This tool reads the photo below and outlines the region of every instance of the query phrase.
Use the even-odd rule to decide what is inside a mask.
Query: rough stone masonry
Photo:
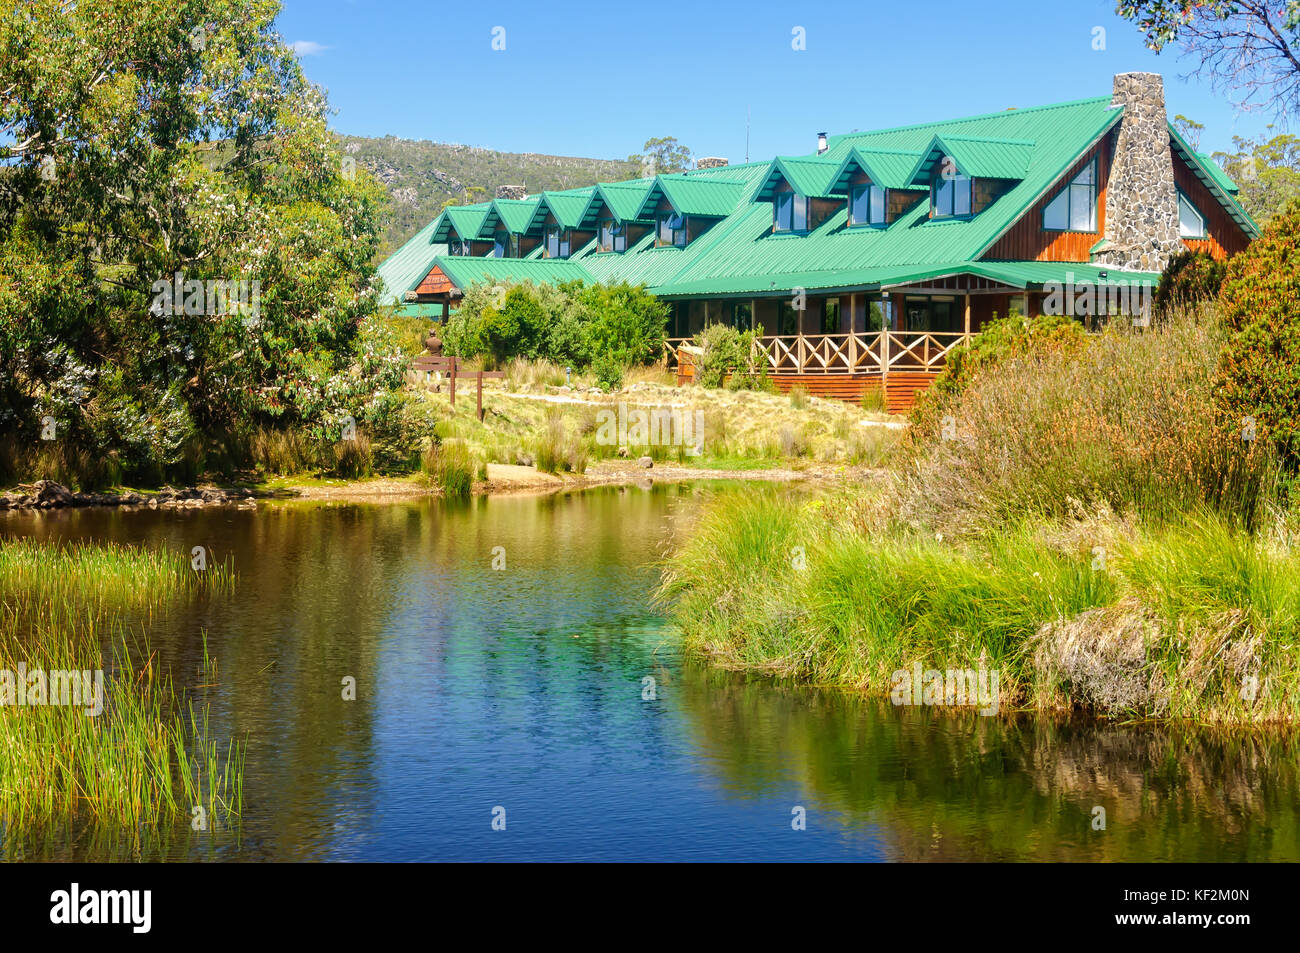
[[[1114,76],[1113,105],[1124,107],[1114,158],[1108,178],[1106,204],[1105,243],[1093,259],[1094,264],[1125,270],[1162,272],[1172,256],[1185,249],[1179,234],[1178,203],[1161,75],[1155,73],[1123,73]]]

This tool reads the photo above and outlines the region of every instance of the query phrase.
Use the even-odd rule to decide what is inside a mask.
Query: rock
[[[50,508],[71,505],[74,501],[74,495],[68,488],[52,481],[40,480],[33,486],[35,505],[44,508]]]
[[[654,465],[653,459],[649,456],[643,456],[638,458],[637,462],[639,466],[648,469],[652,468]]]
[[[204,503],[222,503],[227,501],[228,497],[223,491],[215,488],[206,488],[201,491],[201,498]]]
[[[628,448],[624,446],[620,446],[617,451],[617,455],[621,458],[626,458],[629,456],[629,452]]]
[[[535,465],[534,457],[530,454],[522,453],[517,456],[517,465],[531,467]]]

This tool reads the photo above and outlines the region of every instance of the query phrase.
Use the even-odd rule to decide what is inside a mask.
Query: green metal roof
[[[958,273],[977,274],[1017,287],[1065,278],[1071,269],[1079,280],[1096,280],[1102,270],[1086,263],[983,261],[994,244],[1039,201],[1061,187],[1069,170],[1119,122],[1123,111],[1106,96],[1052,105],[831,137],[828,153],[713,168],[544,195],[537,209],[554,209],[572,223],[580,214],[593,216],[603,203],[622,220],[645,219],[663,196],[681,213],[714,217],[717,222],[684,248],[657,248],[650,233],[623,252],[597,253],[595,241],[575,250],[567,262],[540,258],[540,248],[524,259],[448,258],[449,277],[461,287],[482,279],[485,269],[499,278],[570,279],[641,284],[668,298],[788,293],[792,289],[863,289]],[[857,167],[886,188],[907,188],[918,168],[937,154],[952,154],[964,173],[1008,179],[1006,188],[987,207],[969,218],[929,220],[927,202],[920,201],[885,228],[849,227],[843,207],[807,235],[773,234],[771,204],[759,201],[775,170],[800,180],[807,189],[844,195],[848,175]],[[1224,181],[1171,130],[1173,146],[1228,211],[1253,235],[1257,232]],[[1111,269],[1112,279],[1141,277]],[[822,185],[815,179],[827,169]]]
[[[491,203],[477,203],[472,205],[460,206],[447,206],[436,221],[438,225],[433,235],[433,241],[444,242],[451,240],[453,236],[462,240],[471,240],[477,238],[482,223]]]
[[[578,263],[561,259],[529,259],[489,258],[462,256],[438,256],[433,263],[459,288],[463,289],[475,283],[504,281],[509,282],[529,281],[554,284],[574,280],[593,281],[592,276]]]
[[[1196,154],[1202,165],[1219,183],[1224,189],[1235,197],[1239,191],[1237,183],[1231,179],[1218,163],[1208,154],[1197,152]]]
[[[376,271],[383,284],[378,303],[382,305],[403,303],[405,292],[413,289],[428,272],[434,259],[448,250],[445,244],[431,244],[431,237],[440,222],[441,215],[422,229],[382,263]]]
[[[548,213],[553,214],[558,223],[564,228],[571,229],[590,224],[595,215],[595,204],[596,188],[592,186],[577,189],[543,192],[531,218],[529,230],[541,227]]]
[[[1024,177],[1035,143],[1030,140],[1022,140],[963,137],[947,134],[935,134],[913,169],[909,181],[915,185],[928,185],[935,165],[942,161],[944,157],[950,157],[962,175],[971,177],[1007,179],[1020,179]]]
[[[839,163],[818,158],[777,157],[770,165],[770,171],[753,197],[760,201],[771,201],[778,182],[783,180],[798,194],[806,197],[825,198],[835,194],[829,189],[836,179]]]
[[[640,209],[646,194],[652,184],[650,178],[613,183],[602,183],[597,186],[599,196],[615,219],[622,222],[638,220]]]
[[[528,231],[531,219],[541,199],[535,197],[522,200],[502,199],[498,198],[493,201],[485,214],[478,233],[478,238],[491,239],[499,223],[508,231],[514,234],[524,234]]]
[[[920,153],[881,149],[869,150],[854,148],[849,150],[835,172],[828,188],[831,194],[847,194],[849,179],[857,172],[864,172],[874,184],[885,188],[902,189],[918,188],[910,183],[911,174],[921,157]]]
[[[647,192],[638,213],[638,218],[648,218],[661,197],[665,198],[678,214],[723,218],[735,211],[738,202],[745,197],[745,188],[738,183],[691,173],[658,174]]]

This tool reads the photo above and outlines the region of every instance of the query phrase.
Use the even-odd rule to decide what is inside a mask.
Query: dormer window
[[[471,251],[470,242],[458,239],[453,239],[449,244],[449,255],[454,256],[471,256]]]
[[[518,237],[504,230],[498,230],[494,232],[493,245],[493,256],[499,258],[513,258],[518,257]]]
[[[971,215],[972,207],[972,178],[949,171],[945,171],[936,176],[932,182],[931,195],[931,218],[963,217]]]
[[[1043,229],[1057,231],[1097,232],[1097,173],[1095,160],[1087,165],[1075,177],[1045,208],[1043,214]]]
[[[798,232],[807,231],[808,215],[808,201],[806,197],[793,192],[778,192],[774,197],[774,231]]]
[[[569,230],[556,225],[545,227],[545,255],[549,258],[567,258],[570,254],[571,236]]]
[[[624,224],[613,219],[605,219],[600,222],[599,231],[599,250],[603,252],[615,251],[620,252],[625,251],[627,246],[627,236]]]
[[[686,217],[670,209],[659,214],[657,221],[656,246],[662,247],[666,246],[685,247],[687,240]]]
[[[1200,212],[1180,190],[1178,196],[1179,228],[1181,238],[1202,239],[1207,237],[1205,218]]]
[[[869,225],[878,227],[887,224],[886,205],[886,189],[870,184],[861,184],[853,187],[850,192],[849,205],[849,226]]]

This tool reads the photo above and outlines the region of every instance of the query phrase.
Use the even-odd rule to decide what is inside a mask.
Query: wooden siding
[[[1186,195],[1205,218],[1209,238],[1203,239],[1184,239],[1184,244],[1193,250],[1209,252],[1215,259],[1222,260],[1245,249],[1249,242],[1247,236],[1190,169],[1175,154],[1174,159],[1174,177],[1176,186]]]
[[[982,257],[986,259],[1085,262],[1090,261],[1090,249],[1103,237],[1105,225],[1106,188],[1113,146],[1113,136],[1108,135],[1066,172],[1039,201],[1028,210]],[[1094,233],[1047,231],[1042,228],[1043,210],[1060,192],[1094,157],[1098,158],[1098,192],[1097,229]]]
[[[415,289],[419,296],[432,295],[445,295],[454,291],[455,287],[451,280],[435,265]]]

